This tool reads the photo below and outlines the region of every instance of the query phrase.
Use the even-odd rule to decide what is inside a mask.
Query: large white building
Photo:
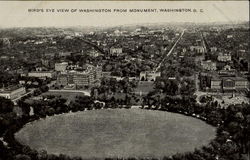
[[[231,90],[248,90],[249,88],[249,83],[247,79],[242,77],[212,77],[211,82],[211,89],[215,89],[218,90],[223,89],[224,91]]]
[[[214,70],[216,70],[217,69],[216,64],[217,63],[210,61],[212,60],[208,60],[206,61],[201,61],[201,65],[203,68],[204,69],[209,71]]]
[[[24,87],[14,87],[16,88],[1,89],[0,91],[0,95],[1,97],[5,97],[5,98],[13,100],[13,99],[17,98],[26,93],[26,91]]]
[[[161,72],[146,71],[145,72],[141,72],[140,75],[140,80],[143,81],[155,81],[157,77],[160,77],[161,76]]]
[[[43,78],[55,78],[56,74],[55,72],[51,71],[32,71],[34,72],[29,72],[28,75],[28,77],[32,77]]]
[[[57,84],[65,86],[66,85],[70,84],[74,84],[78,86],[86,86],[93,85],[96,81],[101,79],[102,77],[102,68],[103,67],[99,66],[96,67],[92,65],[88,65],[86,70],[84,71],[72,71],[64,72],[60,73],[57,77]]]
[[[117,48],[111,47],[110,50],[110,55],[115,56],[120,56],[118,55],[122,54],[122,48]]]
[[[212,52],[216,52],[218,50],[217,47],[210,47],[210,51]]]
[[[201,46],[190,46],[190,51],[194,51],[198,53],[204,53],[205,52],[205,48]]]
[[[231,61],[231,55],[228,53],[222,53],[220,52],[217,58],[218,61],[223,62],[227,62]]]
[[[59,71],[62,72],[66,71],[68,64],[68,62],[64,62],[60,63],[55,63],[55,71]]]

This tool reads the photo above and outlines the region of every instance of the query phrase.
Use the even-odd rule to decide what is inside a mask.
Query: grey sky
[[[249,1],[189,1],[178,1],[154,1],[122,1],[124,2],[104,1],[100,2],[94,1],[74,1],[70,2],[62,1],[57,2],[41,1],[23,1],[25,2],[17,1],[0,1],[0,27],[23,27],[46,26],[73,26],[77,25],[84,26],[112,26],[125,24],[146,23],[169,22],[219,22],[242,21],[249,21]],[[57,13],[59,12],[51,13],[44,12],[42,13],[31,12],[33,13],[28,12],[28,9],[51,9],[49,8],[58,9],[130,9],[173,9],[178,8],[203,9],[204,13],[176,13],[178,12],[170,13],[163,13],[159,12],[155,13],[114,13],[116,12],[108,13]]]

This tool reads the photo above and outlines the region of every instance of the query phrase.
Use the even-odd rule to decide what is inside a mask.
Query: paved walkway
[[[18,100],[19,100],[23,97],[30,94],[33,94],[35,89],[30,89],[32,90],[24,94],[19,97],[12,100],[12,102],[16,105]]]
[[[85,90],[64,90],[66,89],[59,90],[55,90],[51,89],[48,91],[55,92],[70,92],[83,93],[87,96],[90,96],[90,92]]]

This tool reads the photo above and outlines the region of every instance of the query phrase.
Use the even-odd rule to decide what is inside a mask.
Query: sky
[[[221,22],[244,21],[249,21],[249,1],[175,1],[121,1],[117,2],[111,1],[59,1],[55,2],[51,1],[0,1],[0,27],[45,27],[82,26],[114,26],[126,24],[154,23],[171,22],[194,22],[198,23],[209,22]],[[157,9],[158,12],[144,13],[129,13],[131,12],[121,13],[113,12],[113,9]],[[111,9],[112,13],[80,13],[78,9]],[[159,9],[197,9],[198,11],[202,10],[204,11],[195,13],[191,12],[159,12]],[[46,8],[47,9],[67,9],[71,10],[76,8],[77,12],[70,12],[66,13],[56,12],[45,12]],[[43,9],[43,12],[28,12],[29,9]]]

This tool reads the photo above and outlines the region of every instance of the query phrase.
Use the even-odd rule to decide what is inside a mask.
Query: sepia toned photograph
[[[0,1],[0,160],[250,160],[250,92],[249,1]]]

